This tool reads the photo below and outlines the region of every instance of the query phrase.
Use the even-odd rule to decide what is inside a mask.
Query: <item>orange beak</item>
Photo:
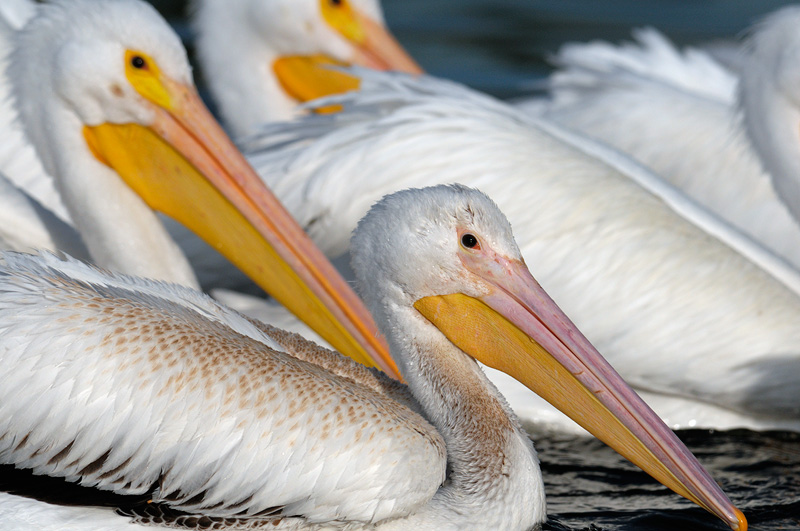
[[[364,41],[356,47],[356,51],[352,60],[352,64],[378,70],[389,70],[418,75],[423,73],[422,69],[383,25],[355,11],[355,16],[362,26],[364,31]]]
[[[336,60],[323,54],[286,56],[277,59],[273,64],[273,69],[279,82],[288,95],[299,102],[306,102],[314,99],[359,89],[359,78],[331,68],[331,66],[345,66],[349,64],[377,70],[391,70],[415,74],[423,73],[421,67],[415,62],[383,24],[377,22],[354,9],[350,8],[344,13],[337,13],[337,17],[329,16],[329,23],[351,43],[354,51],[349,63]],[[322,113],[339,110],[335,108],[323,108]]]

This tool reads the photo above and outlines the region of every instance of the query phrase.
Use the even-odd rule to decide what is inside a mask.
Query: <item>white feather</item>
[[[21,190],[0,174],[0,248],[21,251],[31,251],[35,249],[60,250],[85,259],[88,254],[79,236],[73,228],[42,206],[26,192]]]
[[[797,6],[778,10],[757,27],[748,46],[737,49],[743,66],[737,73],[729,70],[707,52],[690,48],[679,50],[655,29],[634,31],[635,43],[616,46],[601,42],[565,45],[554,60],[561,69],[551,76],[552,103],[538,108],[547,118],[599,139],[631,155],[711,210],[795,265],[800,267],[800,228],[787,206],[798,192],[792,188],[800,158],[795,133],[800,114],[791,103],[792,81],[785,92],[779,80],[797,70],[792,60],[783,60],[796,45],[800,16]],[[777,184],[780,197],[772,185]]]
[[[303,515],[312,521],[349,519],[373,521],[405,513],[432,495],[444,477],[443,449],[434,433],[418,416],[399,405],[381,403],[381,396],[349,379],[329,373],[314,363],[336,362],[347,368],[355,364],[294,339],[286,343],[271,338],[269,327],[259,326],[189,288],[99,271],[74,260],[5,253],[0,270],[0,336],[3,388],[0,392],[0,461],[121,494],[151,493],[152,499],[182,510],[215,516],[251,515],[275,506],[280,514]],[[412,422],[408,431],[386,430],[407,418]],[[309,357],[312,363],[296,359],[294,349]],[[360,367],[349,369],[354,376],[369,372]],[[384,418],[387,423],[375,425],[374,418]]]
[[[0,170],[15,186],[29,195],[54,215],[67,223],[71,222],[68,213],[55,189],[52,178],[45,171],[39,159],[27,138],[19,122],[7,71],[14,40],[14,35],[35,13],[35,3],[30,0],[11,0],[0,5],[0,130],[3,136],[0,142]]]

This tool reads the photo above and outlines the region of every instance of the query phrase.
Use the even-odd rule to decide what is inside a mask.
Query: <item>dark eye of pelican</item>
[[[466,248],[470,249],[474,248],[478,245],[478,241],[476,237],[469,233],[464,233],[461,238],[461,244]]]
[[[330,4],[337,7],[341,5],[343,1],[344,0],[329,0]]]
[[[131,58],[130,62],[133,67],[138,69],[142,69],[146,67],[146,62],[144,58],[138,55],[136,55]]]

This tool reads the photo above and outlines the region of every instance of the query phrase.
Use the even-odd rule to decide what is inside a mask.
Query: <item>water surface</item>
[[[662,530],[717,530],[726,528],[715,517],[663,487],[597,439],[550,436],[534,438],[540,457],[547,496],[549,521],[545,529],[556,531],[575,530],[607,531]],[[680,430],[679,436],[747,517],[752,530],[800,530],[800,435],[786,432],[758,433],[746,430],[719,431],[695,430]]]

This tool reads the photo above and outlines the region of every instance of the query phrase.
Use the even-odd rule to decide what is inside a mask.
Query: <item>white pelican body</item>
[[[5,77],[11,82],[19,119],[47,173],[53,176],[58,193],[36,194],[51,183],[43,171],[34,178],[10,177],[20,190],[49,207],[46,200],[62,201],[93,262],[113,270],[196,286],[193,269],[154,211],[168,215],[204,239],[276,299],[304,319],[328,341],[365,363],[377,363],[392,373],[393,365],[362,303],[274,198],[205,108],[195,90],[185,52],[177,36],[150,5],[135,0],[62,0],[42,5],[21,30],[2,34],[13,47]]]
[[[796,184],[800,161],[800,148],[796,139],[800,113],[796,102],[797,56],[800,49],[800,7],[787,7],[776,12],[756,26],[748,44],[741,48],[742,70],[731,72],[706,52],[691,48],[681,51],[652,28],[634,33],[638,43],[616,47],[606,43],[570,44],[561,49],[555,61],[562,68],[550,77],[553,102],[546,106],[546,117],[603,141],[634,157],[725,219],[800,268],[800,227],[795,219],[800,211],[800,192]]]
[[[299,115],[297,104],[313,98],[357,88],[359,80],[329,69],[335,65],[351,64],[364,67],[419,73],[419,68],[386,29],[379,0],[195,0],[193,15],[198,56],[206,80],[223,119],[235,138],[253,133],[266,122],[289,119]]]
[[[450,83],[430,79],[418,80],[363,72],[363,92],[330,100],[345,103],[345,113],[274,128],[274,136],[260,139],[265,150],[251,159],[299,222],[330,257],[347,251],[347,237],[375,197],[403,187],[457,182],[479,187],[491,194],[513,223],[527,263],[537,270],[542,285],[623,375],[672,427],[734,427],[800,429],[800,386],[794,376],[800,365],[800,304],[797,272],[694,205],[672,188],[617,153],[544,121],[523,117],[513,108]],[[543,418],[530,399],[512,392],[505,381],[498,384],[522,419]],[[790,289],[719,239],[747,253],[794,288]],[[278,146],[271,151],[266,147],[271,140]]]
[[[290,334],[250,320],[187,288],[103,273],[74,261],[6,254],[0,267],[0,339],[4,385],[0,392],[0,462],[127,496],[116,526],[109,526],[109,511],[43,506],[30,514],[87,519],[94,528],[127,529],[130,522],[156,524],[204,517],[221,528],[318,529],[528,529],[545,519],[543,485],[534,448],[503,399],[485,377],[473,357],[501,366],[584,422],[585,426],[666,484],[725,520],[734,529],[746,530],[746,521],[669,429],[630,390],[547,297],[524,266],[506,220],[486,196],[464,188],[441,187],[403,193],[379,203],[354,236],[354,265],[365,297],[387,337],[409,387]],[[0,523],[18,527],[32,501],[2,496],[0,507],[19,501],[22,509],[0,513]],[[484,326],[497,326],[496,334],[483,334]],[[501,349],[492,342],[506,336]],[[433,267],[412,266],[423,260]]]

